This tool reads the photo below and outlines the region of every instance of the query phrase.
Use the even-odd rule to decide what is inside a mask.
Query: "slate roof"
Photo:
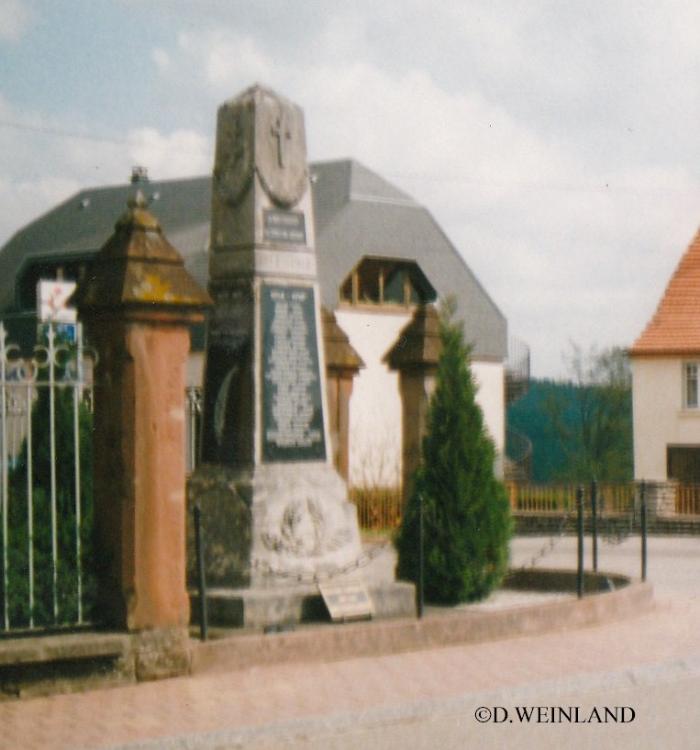
[[[382,256],[416,261],[440,296],[454,295],[458,302],[457,316],[465,321],[466,338],[472,344],[474,357],[504,360],[507,354],[507,324],[505,319],[429,212],[402,191],[354,160],[310,163],[315,214],[316,246],[323,304],[333,310],[338,304],[339,287],[356,264],[365,256]],[[0,251],[0,312],[17,311],[15,280],[29,263],[47,259],[92,257],[109,238],[134,186],[125,184],[83,190],[18,231]],[[208,176],[149,183],[141,187],[152,200],[150,208],[159,220],[169,240],[184,256],[187,269],[201,285],[207,286],[211,180]]]
[[[700,230],[685,252],[669,282],[654,315],[631,349],[630,354],[638,356],[647,355],[679,355],[700,353]]]

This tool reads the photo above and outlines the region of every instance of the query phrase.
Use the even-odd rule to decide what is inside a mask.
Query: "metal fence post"
[[[583,489],[580,485],[576,492],[578,542],[577,549],[577,595],[579,599],[583,597],[584,587],[584,530],[583,507]]]
[[[208,633],[205,572],[201,522],[201,507],[197,504],[193,507],[194,522],[195,544],[198,579],[199,601],[200,639],[206,642]]]
[[[2,518],[2,553],[3,625],[5,630],[9,630],[10,621],[9,616],[10,611],[9,596],[9,553],[8,549],[9,535],[8,515],[9,507],[9,481],[8,472],[9,454],[7,446],[7,381],[6,362],[7,354],[5,341],[6,333],[4,326],[0,320],[0,459],[1,480],[0,489],[0,514]]]
[[[641,554],[641,580],[646,582],[647,572],[647,517],[646,494],[646,484],[642,481],[640,491],[640,508]]]
[[[597,502],[598,488],[597,481],[594,479],[591,483],[590,491],[591,493],[591,525],[592,547],[592,568],[594,573],[596,573],[598,569],[598,548],[597,515]]]
[[[417,606],[417,615],[419,619],[423,617],[424,605],[424,505],[422,493],[419,493],[419,571]]]

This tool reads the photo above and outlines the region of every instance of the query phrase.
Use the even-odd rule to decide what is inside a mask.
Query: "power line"
[[[474,179],[465,175],[434,175],[423,173],[409,172],[401,173],[385,173],[389,177],[401,180],[418,180],[424,182],[452,183],[485,189],[528,189],[544,191],[580,193],[582,192],[659,194],[678,193],[688,193],[692,188],[677,186],[650,186],[615,184],[609,181],[597,183],[558,183],[534,180],[522,180]],[[0,120],[0,128],[5,128],[36,133],[54,137],[83,140],[119,146],[130,146],[137,145],[132,141],[107,136],[97,135],[7,120]]]
[[[6,128],[20,131],[31,132],[52,137],[89,141],[107,144],[122,147],[132,147],[142,145],[138,140],[121,139],[109,136],[97,135],[38,125],[31,125],[26,123],[4,120],[0,120],[0,128]],[[187,149],[178,145],[178,151],[184,153],[200,154],[202,151],[195,149]]]
[[[596,183],[561,183],[532,180],[516,180],[480,179],[476,180],[468,176],[456,175],[430,175],[415,172],[399,173],[384,173],[393,179],[402,181],[413,180],[425,182],[453,183],[482,188],[501,190],[506,189],[528,189],[557,192],[568,192],[577,193],[581,192],[658,194],[700,192],[700,186],[635,185],[616,183],[609,180]]]
[[[123,146],[130,145],[127,140],[104,136],[94,135],[61,129],[4,120],[0,120],[0,127],[23,131],[31,132],[58,137],[85,140]]]

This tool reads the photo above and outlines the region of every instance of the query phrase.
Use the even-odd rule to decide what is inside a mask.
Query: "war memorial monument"
[[[348,500],[347,487],[332,465],[326,399],[326,382],[314,236],[313,207],[306,153],[304,119],[302,109],[266,88],[255,85],[219,108],[212,196],[209,290],[215,304],[209,324],[206,358],[201,466],[189,480],[188,504],[201,506],[206,551],[207,601],[212,621],[254,627],[265,627],[322,617],[326,611],[318,586],[344,587],[349,598],[366,599],[366,610],[379,617],[414,613],[413,585],[389,581],[377,586],[363,580],[363,554],[355,506]],[[193,554],[189,554],[191,590],[194,577]]]

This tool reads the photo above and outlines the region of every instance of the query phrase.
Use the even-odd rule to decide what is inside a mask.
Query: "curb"
[[[238,634],[207,642],[192,641],[192,673],[235,671],[255,666],[276,664],[329,661],[414,651],[461,644],[470,644],[596,625],[641,614],[653,607],[653,589],[650,583],[631,582],[623,588],[589,595],[580,600],[574,598],[488,611],[453,610],[431,614],[422,619],[398,619],[340,625],[322,625],[292,632],[261,634]],[[552,576],[570,575],[570,571],[551,571]],[[612,574],[600,573],[603,580]]]

